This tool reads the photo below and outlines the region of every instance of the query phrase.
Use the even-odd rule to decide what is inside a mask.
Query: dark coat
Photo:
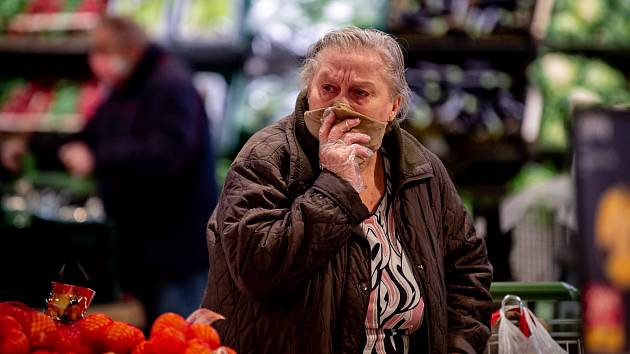
[[[215,323],[224,341],[241,353],[253,354],[330,353],[360,353],[364,338],[364,325],[370,289],[370,248],[358,225],[370,215],[358,194],[349,184],[332,173],[318,168],[318,142],[306,131],[303,116],[308,104],[303,96],[298,99],[294,114],[258,132],[245,145],[229,170],[221,197],[208,226],[208,246],[211,263],[208,284],[203,305],[224,315],[228,319]],[[492,306],[489,290],[492,275],[483,238],[477,236],[442,162],[395,123],[383,142],[391,164],[395,214],[399,216],[396,227],[424,294],[426,312],[421,329],[412,335],[410,353],[482,352],[490,335],[489,324]]]
[[[216,201],[213,155],[207,118],[202,100],[192,84],[192,79],[183,65],[157,47],[150,45],[125,85],[113,90],[95,114],[79,137],[91,147],[95,156],[97,177],[108,216],[115,222],[119,236],[122,275],[136,282],[142,279],[162,281],[207,269],[207,254],[205,250],[205,232],[207,221]]]

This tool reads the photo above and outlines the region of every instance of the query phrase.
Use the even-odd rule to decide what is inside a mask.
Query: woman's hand
[[[95,164],[93,153],[85,143],[79,142],[71,142],[61,147],[59,151],[59,157],[68,170],[73,176],[82,177],[87,177],[93,172]]]
[[[334,173],[351,184],[358,193],[365,189],[365,185],[360,173],[360,168],[354,157],[359,157],[367,160],[373,153],[370,149],[360,144],[367,144],[371,138],[368,135],[360,133],[352,133],[349,131],[361,122],[358,118],[344,120],[335,125],[336,115],[330,108],[324,115],[324,119],[319,131],[319,159],[322,167]]]
[[[1,161],[3,166],[8,170],[16,174],[20,169],[20,165],[23,157],[27,150],[27,142],[25,138],[19,137],[13,137],[6,140],[2,145],[0,149],[1,151]]]

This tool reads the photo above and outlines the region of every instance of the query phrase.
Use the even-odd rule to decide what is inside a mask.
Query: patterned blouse
[[[371,292],[365,324],[366,330],[365,346],[363,350],[363,354],[407,354],[409,350],[409,334],[418,329],[422,323],[424,304],[418,284],[415,279],[408,257],[404,253],[395,228],[395,217],[392,205],[392,190],[389,175],[389,162],[383,157],[387,185],[385,193],[375,213],[361,224],[362,229],[368,240],[371,248]]]

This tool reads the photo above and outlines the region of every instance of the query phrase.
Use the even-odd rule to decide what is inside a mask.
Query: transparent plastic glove
[[[190,323],[204,323],[209,325],[213,324],[216,320],[225,320],[225,317],[213,311],[203,308],[201,308],[196,310],[187,317],[186,321]]]
[[[360,168],[358,160],[366,160],[374,153],[364,145],[369,142],[370,138],[367,134],[349,132],[361,122],[358,118],[344,120],[334,125],[336,117],[332,110],[328,110],[324,113],[322,126],[319,131],[319,157],[321,167],[330,171],[350,183],[357,192],[361,192],[366,188],[360,172]]]

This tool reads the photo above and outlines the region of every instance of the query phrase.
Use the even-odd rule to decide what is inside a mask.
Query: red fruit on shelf
[[[215,349],[221,345],[219,333],[210,325],[202,323],[193,323],[187,328],[186,335],[187,339],[198,339],[207,344],[210,349]]]
[[[212,354],[238,354],[235,350],[229,347],[225,346],[221,346],[212,352]]]
[[[181,354],[185,351],[186,347],[186,341],[185,336],[183,332],[172,327],[165,327],[151,334],[151,341],[154,345],[157,352],[161,354]]]
[[[27,320],[31,311],[25,304],[14,302],[8,302],[4,303],[0,303],[0,315],[8,316],[12,318],[18,322],[20,326],[19,330],[23,331],[28,336],[26,332],[28,324]],[[9,324],[13,321],[5,320],[5,326],[15,326],[15,324],[11,325]]]
[[[35,92],[33,85],[29,83],[24,84],[16,84],[10,88],[6,98],[2,105],[1,111],[4,113],[24,113],[28,111],[28,107],[32,97]]]
[[[187,346],[185,351],[184,354],[211,354],[212,352],[208,345],[202,341],[198,339],[192,339],[187,342]]]
[[[120,354],[131,352],[136,346],[144,341],[144,336],[140,330],[126,323],[116,321],[108,327],[105,333],[104,342],[104,346],[105,352],[112,352]]]
[[[14,317],[7,315],[0,315],[0,337],[6,332],[10,331],[14,329],[21,331],[23,331],[23,328],[19,321],[14,318]]]
[[[93,314],[87,316],[76,324],[80,331],[84,343],[94,348],[100,348],[102,344],[106,330],[114,322],[111,318],[103,314]]]
[[[33,348],[48,348],[52,343],[57,331],[56,325],[53,320],[42,312],[31,311],[26,314],[24,326],[24,332],[27,336]]]
[[[62,11],[64,0],[30,0],[26,8],[26,13],[57,13]]]
[[[44,113],[48,112],[54,100],[54,91],[49,87],[38,87],[31,97],[28,103],[26,110],[29,113]]]
[[[16,310],[17,311],[22,311],[20,312],[26,311],[31,309],[25,304],[20,302],[0,302],[0,315],[6,315],[13,316]]]
[[[82,85],[80,91],[77,110],[79,114],[81,114],[84,119],[90,119],[96,111],[100,104],[103,99],[103,91],[101,87],[95,82],[87,82]]]
[[[188,324],[184,318],[180,315],[175,313],[169,312],[170,313],[165,313],[159,316],[154,322],[151,329],[151,335],[156,332],[161,330],[167,327],[173,328],[180,331],[185,333],[186,329],[187,331]]]
[[[28,354],[30,350],[30,347],[28,339],[25,333],[17,329],[13,328],[12,329],[8,329],[0,335],[0,353],[7,354]]]
[[[81,332],[79,328],[76,324],[70,325],[60,324],[57,328],[57,332],[52,341],[51,349],[57,352],[63,353],[67,353],[69,352],[77,354],[91,354],[95,352],[90,349],[90,347],[83,343],[81,339]]]
[[[136,346],[131,353],[132,354],[159,354],[156,350],[153,343],[145,340]]]
[[[105,0],[85,0],[77,7],[76,12],[83,12],[102,13],[106,10],[106,5]]]

